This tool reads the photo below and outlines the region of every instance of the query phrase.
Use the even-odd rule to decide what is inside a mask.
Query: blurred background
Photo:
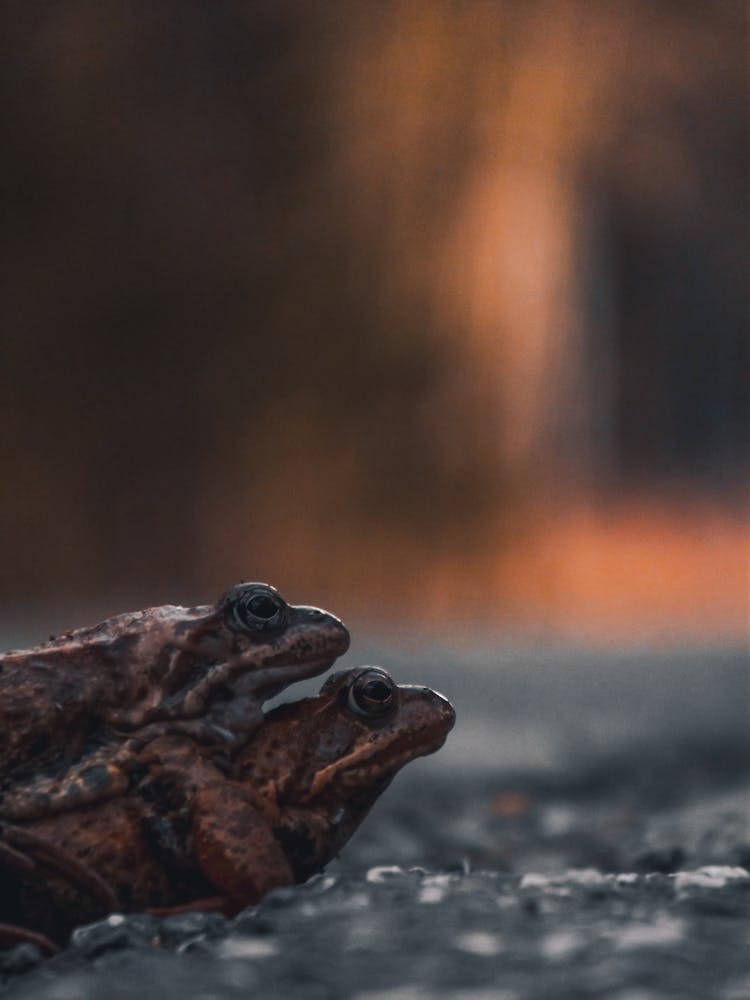
[[[0,5],[3,224],[0,228],[0,648],[25,645],[130,608],[210,602],[239,580],[269,580],[292,602],[318,604],[342,616],[354,636],[345,664],[384,663],[398,680],[441,688],[456,706],[458,723],[441,753],[407,767],[331,870],[361,872],[375,864],[540,873],[576,868],[655,873],[712,864],[750,867],[748,772],[748,221],[747,8],[742,0],[348,0],[8,0]],[[471,910],[481,946],[464,961],[492,994],[538,996],[544,963],[572,976],[553,996],[603,996],[635,966],[627,996],[697,997],[735,939],[730,903],[708,903],[689,935],[683,912],[666,909],[649,948],[622,952],[605,935],[625,918],[619,896],[606,916],[584,896],[579,920],[532,901],[516,932],[494,902]],[[299,959],[356,972],[346,996],[387,974],[403,985],[420,974],[413,926],[399,937],[406,896],[396,896],[386,922],[398,939],[386,959],[355,884],[334,951],[298,944],[279,954],[288,975],[299,975]],[[453,919],[438,908],[425,936],[442,990],[457,985]],[[645,887],[632,908],[632,942],[646,944],[656,893]],[[132,994],[165,996],[165,973],[152,985],[127,973]],[[499,962],[488,966],[487,929],[501,927]],[[592,962],[604,977],[578,989]],[[513,977],[514,962],[526,969],[528,994]],[[721,996],[748,995],[746,977]],[[579,923],[593,950],[576,950]]]
[[[354,639],[344,664],[383,663],[398,681],[442,689],[456,707],[458,721],[443,751],[407,767],[330,870],[360,873],[374,864],[553,873],[575,868],[654,873],[712,864],[750,867],[748,772],[748,228],[747,13],[740,0],[251,0],[72,0],[56,3],[0,3],[0,57],[3,185],[0,404],[0,648],[31,645],[64,628],[154,604],[211,602],[238,580],[268,580],[293,602],[319,604],[344,617]],[[695,995],[682,939],[675,944],[684,978],[674,996]],[[413,974],[411,949],[398,958],[381,964],[406,981]],[[727,939],[724,910],[712,932],[695,931],[701,942]],[[320,688],[316,678],[279,696],[283,700]],[[603,918],[583,907],[596,941]],[[646,993],[656,981],[644,959]]]
[[[647,642],[743,644],[747,598],[747,219],[746,8],[740,0],[632,0],[614,5],[577,0],[388,0],[230,2],[77,0],[63,4],[7,3],[0,8],[4,196],[0,432],[3,621],[26,639],[131,607],[210,601],[239,579],[268,579],[293,601],[321,604],[376,636],[378,626],[417,628],[436,637],[480,639],[496,634],[600,644]]]

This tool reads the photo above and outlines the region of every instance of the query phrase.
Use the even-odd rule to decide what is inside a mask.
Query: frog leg
[[[7,871],[13,871],[23,876],[27,876],[32,874],[38,869],[33,860],[25,853],[17,850],[6,843],[0,841],[0,867]]]
[[[90,868],[60,849],[51,841],[21,828],[0,823],[0,871],[13,873],[22,881],[32,879],[43,884],[45,870],[64,877],[68,883],[83,889],[101,904],[103,914],[116,909],[117,904],[114,894],[107,884]],[[10,948],[22,943],[34,944],[46,958],[60,950],[47,936],[24,926],[0,922],[0,948]]]
[[[174,687],[181,682],[190,665],[188,654],[195,655],[195,650],[192,645],[178,641],[172,644],[173,648],[168,667],[162,683],[163,689],[174,692],[165,697],[156,705],[140,705],[126,709],[110,710],[107,714],[107,722],[114,727],[130,730],[137,730],[152,722],[184,720],[198,717],[202,714],[208,701],[219,686],[229,683],[244,667],[253,667],[252,658],[248,655],[234,657],[212,665],[201,679],[191,686],[175,691]]]
[[[138,787],[146,795],[150,782],[155,784],[155,803],[168,801],[172,793],[170,789],[176,790],[189,816],[187,851],[191,865],[197,865],[203,875],[223,895],[197,901],[190,908],[207,909],[236,910],[262,896],[268,889],[293,881],[292,871],[273,831],[281,812],[270,794],[258,798],[243,784],[226,779],[213,763],[207,760],[188,741],[172,739],[151,747],[151,760],[156,764],[150,769],[149,780]],[[172,834],[169,817],[157,817],[165,822],[165,828],[156,829],[160,847],[179,862],[183,849],[179,839]]]
[[[13,787],[0,794],[0,819],[21,822],[29,822],[123,795],[129,789],[131,772],[159,757],[159,753],[150,754],[149,746],[164,737],[176,735],[190,737],[203,744],[214,744],[223,748],[233,736],[200,720],[189,720],[185,722],[163,722],[151,724],[125,739],[118,748],[110,742],[85,757],[78,763],[69,767],[62,776],[54,778],[39,778],[21,787]]]
[[[0,923],[0,948],[9,949],[19,944],[28,943],[36,946],[44,957],[50,957],[58,952],[59,948],[49,938],[42,934],[21,926],[4,923]]]
[[[30,821],[43,818],[78,807],[121,795],[127,789],[129,782],[127,773],[118,760],[119,754],[103,748],[69,769],[63,777],[54,779],[39,779],[24,787],[10,790],[0,795],[0,818],[20,822]]]
[[[223,730],[222,737],[232,743],[244,742],[262,723],[263,717],[260,704],[291,683],[311,675],[310,670],[296,670],[287,664],[267,666],[257,669],[253,652],[244,652],[212,665],[200,680],[169,695],[158,704],[110,711],[107,718],[110,725],[129,730],[139,730],[150,723],[171,722],[184,729],[185,720],[192,720],[196,727],[189,735],[204,740],[203,731],[212,737]],[[195,654],[194,646],[180,641],[174,643],[170,664],[162,684],[167,691],[184,679],[186,668],[182,661]],[[231,687],[232,697],[221,704],[208,705],[223,685]],[[330,664],[326,661],[315,667],[312,673],[321,672]],[[209,721],[213,716],[218,721],[215,726]]]
[[[118,902],[113,890],[94,870],[54,844],[51,840],[14,825],[0,823],[0,865],[26,876],[38,872],[40,865],[63,877],[69,882],[84,890],[108,912],[117,908]]]
[[[200,680],[188,687],[176,692],[158,707],[159,714],[167,718],[194,718],[201,715],[220,686],[227,684],[231,686],[234,696],[241,694],[249,696],[248,701],[254,710],[252,714],[254,718],[259,715],[258,700],[260,691],[266,689],[270,681],[281,682],[281,687],[297,678],[291,677],[289,665],[257,668],[253,652],[246,651],[230,657],[223,661],[212,665]],[[178,651],[172,662],[163,685],[169,690],[174,677],[180,675],[180,660],[183,652],[195,653],[191,645],[175,644]]]
[[[166,917],[188,913],[199,912],[222,913],[226,915],[231,915],[227,910],[228,902],[225,896],[213,896],[197,899],[186,903],[168,907],[158,907],[148,908],[145,912],[157,917]]]
[[[228,908],[235,912],[246,905],[258,902],[266,892],[273,888],[294,883],[294,877],[291,867],[278,841],[272,824],[257,803],[241,784],[225,781],[198,788],[191,800],[193,850],[199,866],[210,882],[225,894]]]
[[[27,928],[16,924],[0,923],[0,949],[9,949],[23,943],[29,943],[35,945],[46,958],[59,950],[48,937]],[[37,869],[35,863],[25,854],[0,840],[0,869],[16,873],[23,877],[34,873]]]
[[[213,722],[208,717],[195,719],[153,722],[135,731],[119,753],[124,755],[138,752],[149,743],[157,739],[175,735],[188,737],[201,744],[222,746],[236,743],[236,736],[234,732]],[[243,720],[251,734],[263,723],[263,714],[254,701]]]
[[[11,788],[0,795],[0,821],[29,822],[124,795],[130,786],[130,774],[137,769],[160,759],[161,749],[151,749],[159,739],[170,736],[203,736],[201,743],[213,743],[222,747],[227,744],[222,735],[205,727],[200,720],[194,720],[184,723],[154,723],[128,738],[117,749],[110,743],[93,752],[71,767],[59,778],[39,778],[22,787]]]

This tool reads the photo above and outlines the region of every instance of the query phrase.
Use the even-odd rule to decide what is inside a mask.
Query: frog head
[[[274,816],[275,832],[298,882],[322,868],[342,848],[397,772],[415,758],[433,753],[442,746],[455,721],[454,709],[443,696],[425,687],[397,685],[383,668],[368,666],[332,674],[316,697],[283,705],[267,714],[264,726],[237,759],[235,780],[248,783],[259,797],[269,803],[269,815]]]
[[[288,604],[275,588],[265,583],[241,583],[222,595],[215,605],[184,609],[168,609],[178,612],[155,618],[142,629],[138,655],[155,676],[146,697],[149,708],[144,712],[140,705],[130,717],[138,725],[155,720],[203,718],[215,729],[243,737],[255,727],[263,703],[291,683],[326,671],[349,647],[349,633],[341,621],[333,615],[316,607]]]

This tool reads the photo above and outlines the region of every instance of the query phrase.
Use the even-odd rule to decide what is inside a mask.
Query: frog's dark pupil
[[[378,679],[374,679],[367,682],[364,686],[363,692],[365,696],[375,702],[384,703],[391,697],[391,690],[387,684],[383,681]]]
[[[248,610],[254,615],[259,618],[267,620],[275,616],[279,609],[277,603],[267,595],[255,595],[247,604]]]
[[[397,689],[387,673],[374,669],[356,677],[347,695],[347,704],[350,710],[371,720],[382,718],[391,712],[397,701]]]

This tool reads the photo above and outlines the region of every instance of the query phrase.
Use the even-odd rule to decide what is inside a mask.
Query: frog
[[[207,747],[185,734],[167,734],[151,742],[142,760],[142,770],[126,795],[12,827],[21,844],[27,835],[51,847],[55,860],[38,853],[35,870],[19,870],[0,856],[0,870],[7,890],[0,897],[0,918],[12,929],[23,925],[34,935],[48,935],[54,948],[77,923],[102,917],[116,908],[123,912],[146,910],[158,916],[194,910],[211,910],[232,916],[273,889],[303,882],[320,871],[339,853],[384,790],[406,763],[439,750],[455,722],[455,712],[446,698],[426,687],[396,684],[383,667],[365,666],[331,674],[317,695],[287,703],[266,712],[263,724],[227,766],[218,762]],[[65,875],[65,859],[72,865]]]
[[[320,608],[287,603],[276,588],[264,583],[240,583],[223,594],[214,605],[188,607],[169,605],[118,615],[93,626],[75,629],[32,649],[6,652],[0,659],[0,821],[32,819],[125,793],[129,783],[128,774],[142,747],[165,733],[178,731],[210,744],[220,743],[234,752],[263,722],[262,705],[290,683],[324,672],[349,648],[349,632],[339,619]]]

